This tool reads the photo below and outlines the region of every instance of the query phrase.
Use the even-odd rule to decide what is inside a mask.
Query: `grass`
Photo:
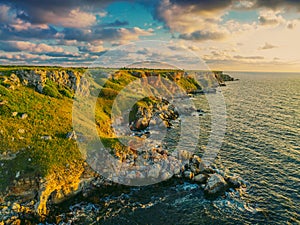
[[[17,153],[17,157],[13,160],[1,160],[2,165],[0,168],[0,190],[4,190],[13,180],[17,172],[20,171],[22,176],[26,177],[35,175],[44,176],[52,172],[54,165],[62,168],[74,162],[74,160],[80,161],[81,157],[75,142],[66,140],[65,136],[72,128],[71,118],[72,100],[64,96],[60,96],[60,98],[55,98],[39,93],[32,89],[22,86],[12,91],[0,85],[0,101],[8,101],[5,105],[0,106],[0,118],[1,122],[0,135],[0,153]],[[52,140],[42,140],[41,136],[52,136]],[[29,116],[25,119],[21,119],[20,115],[25,113]],[[18,112],[18,116],[12,116],[13,112]]]

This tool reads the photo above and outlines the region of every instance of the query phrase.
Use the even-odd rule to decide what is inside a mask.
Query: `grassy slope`
[[[71,118],[72,100],[66,97],[59,99],[54,98],[38,93],[32,89],[22,86],[13,91],[9,91],[4,86],[0,85],[1,101],[7,100],[7,104],[0,106],[1,131],[0,136],[1,141],[0,146],[0,152],[6,152],[17,153],[17,157],[13,160],[2,160],[3,165],[0,169],[0,190],[3,190],[14,178],[19,170],[24,177],[35,175],[44,176],[51,172],[55,168],[65,167],[67,163],[71,165],[74,159],[80,160],[80,154],[77,149],[75,141],[70,141],[65,138],[67,132],[72,131],[71,122]],[[28,118],[24,119],[19,118],[22,112],[28,114]],[[41,136],[52,136],[52,140],[42,140]],[[18,112],[19,114],[13,118],[12,112]],[[24,133],[18,132],[23,129]]]

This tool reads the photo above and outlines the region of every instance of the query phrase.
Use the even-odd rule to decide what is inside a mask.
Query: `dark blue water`
[[[136,188],[129,188],[105,195],[101,189],[93,194],[93,198],[75,200],[69,205],[64,207],[63,211],[60,215],[62,219],[61,225],[65,223],[84,224],[300,224],[300,87],[300,74],[244,73],[231,72],[232,76],[241,80],[227,83],[227,87],[222,87],[222,92],[225,98],[227,113],[227,129],[223,144],[216,160],[217,166],[239,175],[248,182],[247,188],[243,190],[228,192],[225,197],[220,197],[214,201],[206,200],[200,187],[196,184],[186,182],[170,181],[146,187]],[[209,121],[209,113],[207,118],[203,115],[202,120]],[[202,137],[206,137],[205,132]]]

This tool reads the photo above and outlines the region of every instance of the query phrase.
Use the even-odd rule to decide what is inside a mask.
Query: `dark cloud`
[[[141,36],[145,36],[150,35],[151,32],[143,30],[139,28],[133,27],[135,28],[94,28],[90,30],[82,29],[70,28],[66,28],[62,31],[63,39],[68,40],[74,40],[88,42],[98,41],[99,40],[104,41],[108,41],[112,42],[120,40],[124,40],[135,39],[135,37]]]
[[[4,24],[0,24],[0,40],[19,40],[34,39],[39,40],[37,39],[44,40],[51,39],[55,38],[58,33],[58,32],[54,27],[50,26],[44,29],[40,28],[30,27],[28,29],[20,30],[17,29],[12,26]]]
[[[120,29],[112,28],[107,28],[103,29],[99,28],[100,29],[94,29],[90,32],[89,30],[72,28],[65,28],[62,32],[63,35],[65,40],[74,40],[81,41],[90,42],[98,40],[111,40],[109,41],[116,40],[120,38],[121,38]]]
[[[195,31],[195,32],[188,34],[180,34],[179,37],[181,39],[196,41],[216,40],[221,40],[225,38],[226,36],[226,34],[222,32],[216,31]]]
[[[62,57],[74,58],[78,58],[80,55],[77,53],[72,53],[68,52],[70,53],[66,52],[67,53],[63,52],[48,52],[44,53],[44,54],[51,57],[61,58]]]
[[[298,0],[256,0],[254,6],[256,8],[265,7],[274,9],[277,8],[281,7],[285,8],[298,7],[296,8],[300,9],[300,1]]]
[[[93,11],[102,9],[108,4],[114,1],[110,0],[103,0],[99,1],[93,0],[53,0],[49,1],[31,0],[5,0],[1,2],[14,8],[19,11],[18,16],[22,19],[26,19],[26,21],[36,24],[46,23],[53,22],[46,16],[50,13],[59,17],[63,17],[70,13],[71,10],[79,8],[84,11]]]
[[[115,20],[114,22],[110,23],[105,23],[100,26],[104,27],[120,27],[129,25],[129,23],[130,22],[126,21]]]
[[[265,43],[264,45],[259,48],[259,50],[266,50],[275,48],[279,47],[268,43]]]
[[[261,60],[265,58],[262,56],[243,56],[237,55],[233,57],[235,58],[233,59],[241,59],[256,60]]]
[[[181,6],[194,6],[195,11],[196,10],[203,11],[207,11],[223,9],[228,7],[231,6],[234,1],[235,0],[170,0],[170,3],[175,4]]]

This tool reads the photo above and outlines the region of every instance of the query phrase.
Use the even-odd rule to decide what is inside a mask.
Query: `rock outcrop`
[[[21,70],[16,70],[16,74],[20,79],[23,85],[27,86],[27,85],[35,87],[38,92],[42,93],[47,80],[51,80],[52,81],[58,85],[68,87],[73,90],[75,91],[79,88],[83,74],[80,72],[66,69],[62,70],[53,69],[53,70],[49,69],[45,70],[43,69]]]
[[[224,178],[219,174],[212,174],[209,178],[206,185],[204,189],[205,193],[209,195],[216,195],[216,194],[224,192],[227,186],[228,186]]]

